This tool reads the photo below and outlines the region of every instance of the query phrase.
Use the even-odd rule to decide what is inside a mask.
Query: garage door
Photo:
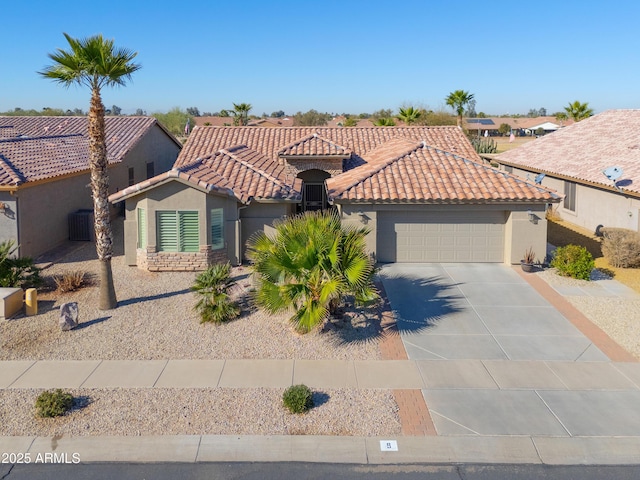
[[[505,212],[496,211],[478,211],[475,212],[377,212],[377,258],[379,262],[503,262]]]

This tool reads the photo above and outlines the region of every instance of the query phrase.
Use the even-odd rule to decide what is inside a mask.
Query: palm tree
[[[377,298],[373,284],[374,265],[372,259],[367,255],[365,245],[366,228],[353,228],[343,227],[336,213],[314,211],[302,214],[277,223],[275,234],[267,236],[263,231],[250,238],[248,245],[249,258],[253,261],[253,267],[258,283],[256,297],[257,303],[271,313],[294,309],[291,319],[299,332],[308,332],[324,321],[339,304],[344,295],[352,295],[360,303],[366,303]]]
[[[565,111],[568,117],[572,119],[576,122],[580,121],[589,117],[593,115],[593,109],[588,107],[588,102],[582,103],[577,100],[572,103],[570,102],[568,106],[564,108]]]
[[[410,125],[416,122],[422,115],[422,111],[411,106],[405,108],[400,107],[397,117],[399,120],[403,121],[406,125]]]
[[[194,284],[190,289],[198,295],[199,299],[194,308],[200,315],[202,323],[206,322],[221,323],[227,322],[237,317],[240,312],[239,306],[231,300],[228,291],[233,284],[231,277],[231,266],[228,262],[223,264],[217,264],[213,265],[203,272],[198,275]]]
[[[246,103],[242,103],[238,104],[233,103],[234,109],[231,113],[234,118],[234,126],[246,126],[248,123],[248,112],[252,109],[252,105]]]
[[[64,33],[65,38],[70,46],[69,50],[57,49],[56,53],[47,54],[53,63],[38,74],[68,87],[75,84],[89,87],[91,91],[90,108],[88,114],[89,160],[92,193],[94,208],[96,248],[100,266],[100,290],[99,309],[106,310],[118,307],[114,286],[111,264],[113,252],[113,238],[108,199],[109,185],[105,130],[105,111],[101,96],[101,89],[105,86],[123,86],[142,65],[131,63],[138,53],[127,49],[114,47],[114,41],[105,39],[100,34],[83,39],[76,39]]]
[[[374,123],[375,126],[394,126],[396,125],[395,121],[391,118],[378,118]]]
[[[458,117],[458,126],[462,128],[462,120],[466,105],[468,105],[470,101],[474,99],[474,95],[466,91],[461,90],[457,90],[449,94],[449,95],[445,100],[447,105],[453,108],[456,113]]]

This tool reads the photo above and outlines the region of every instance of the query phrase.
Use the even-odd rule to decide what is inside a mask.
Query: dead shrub
[[[602,250],[610,265],[617,268],[629,268],[640,267],[640,233],[631,230],[619,228],[602,228],[603,237],[602,246]]]
[[[86,272],[82,271],[74,271],[70,272],[66,272],[60,275],[55,276],[54,281],[59,292],[72,292],[77,290],[88,285],[88,276]]]
[[[553,205],[549,205],[546,210],[545,214],[545,218],[550,221],[557,222],[561,221],[562,219],[558,213],[558,211],[557,213],[558,207],[554,208]]]

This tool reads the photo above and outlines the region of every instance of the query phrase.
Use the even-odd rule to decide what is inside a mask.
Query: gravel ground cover
[[[627,298],[617,296],[613,297],[605,296],[592,296],[586,295],[566,295],[566,299],[592,322],[598,326],[616,342],[637,358],[640,359],[640,295]],[[588,290],[594,287],[598,280],[608,279],[607,275],[599,274],[597,270],[592,275],[594,281],[588,281],[559,276],[555,273],[555,269],[550,269],[535,273],[552,286],[577,286]]]
[[[109,311],[97,310],[98,292],[95,285],[70,293],[47,291],[39,293],[39,315],[31,317],[21,316],[0,322],[0,360],[179,359],[340,359],[349,360],[382,359],[378,345],[381,334],[380,317],[377,311],[348,311],[347,316],[353,321],[333,321],[325,331],[301,335],[296,333],[288,321],[289,315],[269,315],[251,307],[246,295],[252,286],[248,268],[235,268],[233,296],[243,302],[243,314],[239,319],[223,325],[201,324],[193,306],[197,300],[190,289],[196,276],[194,272],[148,272],[125,265],[121,244],[116,244],[112,265],[119,307]],[[401,430],[396,403],[391,392],[382,390],[331,390],[313,392],[317,406],[305,415],[291,415],[282,405],[282,390],[276,389],[85,389],[69,390],[76,398],[76,407],[65,416],[53,419],[42,419],[35,416],[35,400],[41,389],[0,389],[0,435],[169,435],[182,434],[341,435],[372,436],[398,434]],[[98,268],[94,244],[84,243],[55,252],[39,261],[55,261],[43,272],[50,282],[53,276],[81,269],[95,278]],[[64,333],[58,326],[59,305],[70,301],[79,302],[80,326]],[[121,238],[121,223],[115,223],[116,238]]]
[[[116,436],[233,434],[244,435],[311,435],[378,436],[399,434],[401,430],[392,393],[380,390],[330,390],[314,392],[315,407],[303,415],[292,414],[282,406],[282,389],[85,389],[69,390],[76,398],[74,408],[64,416],[53,418],[38,418],[33,404],[41,390],[0,390],[0,435],[69,436],[112,435]]]

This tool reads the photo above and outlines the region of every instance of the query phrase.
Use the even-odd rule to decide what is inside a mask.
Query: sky
[[[522,113],[543,107],[550,113],[561,110],[572,101],[588,102],[595,112],[616,108],[640,108],[640,37],[638,33],[640,2],[629,0],[560,0],[553,2],[508,2],[493,0],[327,0],[323,1],[291,0],[122,1],[20,0],[3,9],[0,42],[0,111],[49,107],[88,110],[90,93],[84,86],[65,88],[37,74],[51,62],[46,54],[68,48],[63,31],[78,39],[100,33],[117,45],[138,52],[135,61],[143,66],[125,87],[103,89],[104,106],[118,105],[126,115],[141,109],[150,114],[175,108],[197,107],[202,113],[231,109],[234,103],[250,103],[254,115],[282,110],[288,115],[311,109],[332,113],[361,113],[412,105],[436,110],[447,109],[444,98],[455,89],[474,93],[477,111],[495,115]]]

